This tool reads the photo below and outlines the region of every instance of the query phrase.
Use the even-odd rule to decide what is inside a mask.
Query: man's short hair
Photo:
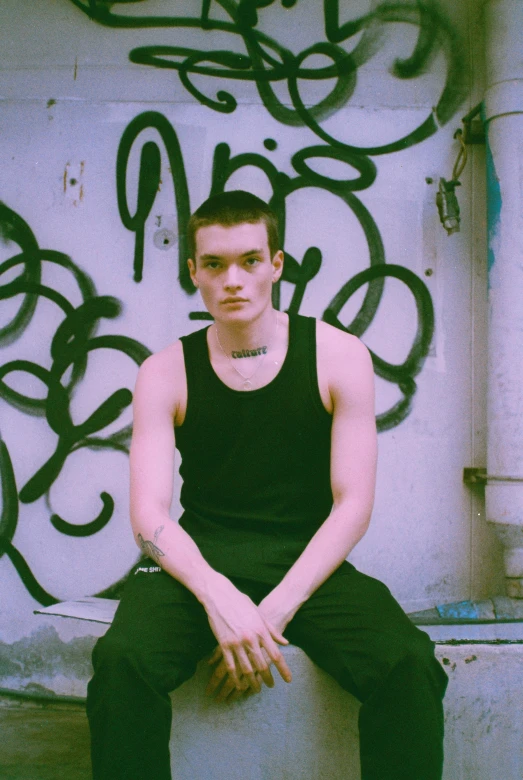
[[[272,259],[279,249],[278,221],[276,215],[264,201],[253,194],[242,190],[236,190],[220,193],[210,197],[194,212],[189,221],[187,229],[187,238],[190,257],[196,261],[196,233],[199,228],[217,224],[222,226],[229,227],[244,223],[255,223],[262,222],[266,225],[270,255]]]

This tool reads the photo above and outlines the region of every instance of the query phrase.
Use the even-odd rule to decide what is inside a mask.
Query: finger
[[[270,679],[271,683],[269,683],[264,679],[265,684],[269,687],[274,687],[274,680],[270,666],[272,662],[265,649],[265,648],[262,647],[261,649],[267,665],[267,670],[270,676]]]
[[[253,694],[252,689],[249,688],[245,691],[234,689],[232,693],[227,697],[226,702],[228,703],[236,701],[243,697],[249,696]]]
[[[239,700],[241,698],[247,698],[255,695],[260,692],[255,690],[246,683],[242,690],[235,689],[228,695],[226,699],[227,703]],[[257,674],[256,676],[261,690],[261,680]],[[242,678],[241,682],[245,681],[245,678]]]
[[[215,698],[216,703],[221,703],[228,699],[233,692],[237,692],[241,696],[243,690],[238,690],[233,680],[229,677],[226,678],[221,688]]]
[[[218,645],[211,656],[207,663],[210,665],[214,664],[223,657],[223,654],[222,649],[220,645]]]
[[[236,662],[233,654],[229,648],[222,648],[223,655],[223,659],[227,669],[229,675],[234,682],[237,687],[240,687],[240,683],[238,673],[236,667]]]
[[[248,650],[252,665],[259,683],[263,682],[269,687],[274,687],[274,681],[269,666],[271,660],[267,661],[268,656],[262,647],[258,646],[251,646]]]
[[[239,666],[248,683],[248,685],[258,692],[262,689],[256,678],[253,668],[246,651],[241,645],[240,647],[236,648],[236,655]]]
[[[205,693],[209,696],[212,696],[225,678],[228,676],[227,668],[223,658],[215,669],[207,685]]]
[[[265,650],[274,664],[283,680],[289,683],[292,681],[292,675],[283,655],[276,645],[272,642],[267,642],[264,646]]]
[[[255,691],[253,691],[251,687],[246,687],[245,690],[240,690],[236,689],[227,697],[226,702],[229,703],[236,701],[242,698],[246,698],[255,695]]]
[[[272,675],[271,671],[269,667],[264,670],[260,670],[259,673],[261,680],[267,687],[272,688],[274,687],[274,679]]]
[[[282,654],[279,659],[275,660],[274,663],[283,680],[289,684],[292,680],[292,674]]]
[[[266,620],[265,621],[266,625],[270,633],[272,638],[279,644],[284,646],[289,644],[289,642],[277,628],[273,624]]]
[[[261,692],[262,686],[262,679],[260,674],[259,673],[255,673],[256,682],[258,683],[258,688],[256,689],[251,688],[253,687],[247,687],[245,691],[244,690],[244,695],[247,696],[254,695]]]

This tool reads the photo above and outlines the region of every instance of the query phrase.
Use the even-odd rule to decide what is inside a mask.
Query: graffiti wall
[[[0,453],[2,509],[0,520],[0,685],[23,688],[57,676],[52,688],[70,692],[67,670],[95,629],[32,615],[36,606],[87,595],[117,596],[123,578],[137,556],[128,521],[128,453],[132,424],[130,407],[137,368],[147,356],[187,332],[207,325],[208,316],[188,277],[184,227],[189,215],[209,194],[233,188],[249,189],[270,202],[278,214],[285,251],[285,271],[273,297],[276,308],[318,317],[361,338],[372,352],[376,378],[380,456],[377,499],[371,531],[351,556],[356,565],[386,581],[408,610],[484,595],[500,587],[499,548],[484,524],[482,496],[462,485],[463,466],[484,465],[484,264],[482,149],[471,149],[461,188],[462,232],[447,237],[439,222],[435,201],[439,176],[449,177],[459,146],[453,135],[470,107],[481,99],[481,29],[472,0],[456,9],[450,0],[322,0],[55,0],[50,4],[5,0],[0,11],[3,60],[0,66]],[[49,646],[60,661],[46,667]],[[172,515],[178,517],[178,495],[174,495]]]

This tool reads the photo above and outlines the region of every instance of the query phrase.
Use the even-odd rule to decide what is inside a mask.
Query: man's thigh
[[[212,632],[203,606],[187,588],[151,561],[145,560],[134,566],[129,575],[111,627],[95,648],[95,670],[97,656],[130,657],[136,665],[160,681],[161,688],[172,689],[193,673],[197,662],[216,646],[216,641]]]
[[[287,639],[303,649],[313,661],[332,675],[346,689],[364,701],[387,675],[394,665],[408,655],[420,655],[429,659],[433,656],[433,644],[427,634],[416,628],[393,597],[388,588],[381,582],[356,570],[351,564],[345,562],[311,597],[299,610],[284,632]]]

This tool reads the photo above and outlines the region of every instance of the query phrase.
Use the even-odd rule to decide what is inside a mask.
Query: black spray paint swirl
[[[11,460],[6,443],[0,440],[0,458],[2,489],[2,515],[0,519],[0,556],[6,554],[11,560],[29,593],[42,604],[52,604],[57,600],[39,585],[22,555],[14,546],[12,541],[18,522],[18,502],[31,503],[48,493],[69,455],[80,448],[99,449],[104,448],[128,452],[132,426],[126,426],[109,436],[96,436],[98,432],[117,420],[132,401],[131,391],[126,388],[118,389],[107,399],[81,424],[74,425],[69,411],[74,390],[84,377],[90,352],[99,349],[116,350],[125,354],[139,366],[151,352],[136,340],[118,335],[95,336],[101,318],[115,319],[122,309],[118,299],[106,296],[97,296],[93,281],[64,254],[40,248],[28,224],[5,204],[0,203],[0,238],[7,246],[16,245],[20,251],[0,265],[0,279],[18,265],[24,269],[14,280],[0,285],[0,301],[23,295],[17,314],[0,331],[0,347],[21,337],[30,324],[39,298],[45,298],[54,303],[62,310],[64,316],[51,341],[50,350],[52,362],[49,370],[28,360],[13,360],[0,365],[0,398],[16,409],[30,415],[45,417],[48,426],[57,436],[56,450],[18,492]],[[57,291],[41,284],[42,262],[55,263],[68,270],[74,277],[82,297],[82,303],[76,308]],[[83,525],[70,523],[55,514],[51,516],[52,525],[63,534],[79,537],[92,535],[106,526],[113,514],[114,499],[104,491],[100,497],[104,507],[93,521]],[[43,398],[33,398],[14,390],[5,380],[12,372],[22,372],[39,380],[47,390]],[[63,384],[64,374],[71,368],[69,383]]]
[[[146,45],[132,50],[129,55],[132,62],[178,72],[181,83],[201,104],[219,112],[232,113],[238,105],[235,96],[222,89],[212,98],[202,93],[189,78],[194,74],[223,79],[250,81],[255,83],[266,110],[279,122],[293,126],[307,126],[320,138],[330,144],[371,155],[388,154],[421,142],[450,120],[468,93],[466,52],[463,43],[434,0],[413,0],[380,3],[372,12],[340,25],[338,0],[323,0],[325,38],[296,55],[272,38],[256,28],[259,9],[273,5],[275,1],[245,0],[236,3],[231,0],[203,0],[200,17],[129,15],[113,12],[111,7],[131,4],[106,0],[69,0],[96,22],[114,28],[127,29],[182,28],[225,33],[243,41],[245,52],[190,49],[186,47]],[[357,81],[357,70],[371,59],[380,48],[389,24],[409,24],[418,28],[418,38],[413,52],[394,63],[392,74],[400,80],[414,79],[422,74],[438,52],[443,52],[447,63],[447,78],[439,98],[429,116],[416,128],[405,136],[384,145],[368,147],[357,147],[346,144],[327,133],[320,124],[347,103],[354,91]],[[300,82],[333,79],[337,81],[331,92],[316,105],[305,107],[300,92]],[[276,96],[271,84],[286,81],[293,108],[286,107]],[[302,66],[307,57],[320,54],[333,61],[329,66],[312,68]],[[222,7],[232,21],[212,19],[212,4]],[[286,9],[294,8],[295,21],[299,23],[299,2],[281,2]],[[349,42],[357,36],[359,40],[350,52],[339,45]],[[145,4],[150,0],[132,0],[132,4]]]

